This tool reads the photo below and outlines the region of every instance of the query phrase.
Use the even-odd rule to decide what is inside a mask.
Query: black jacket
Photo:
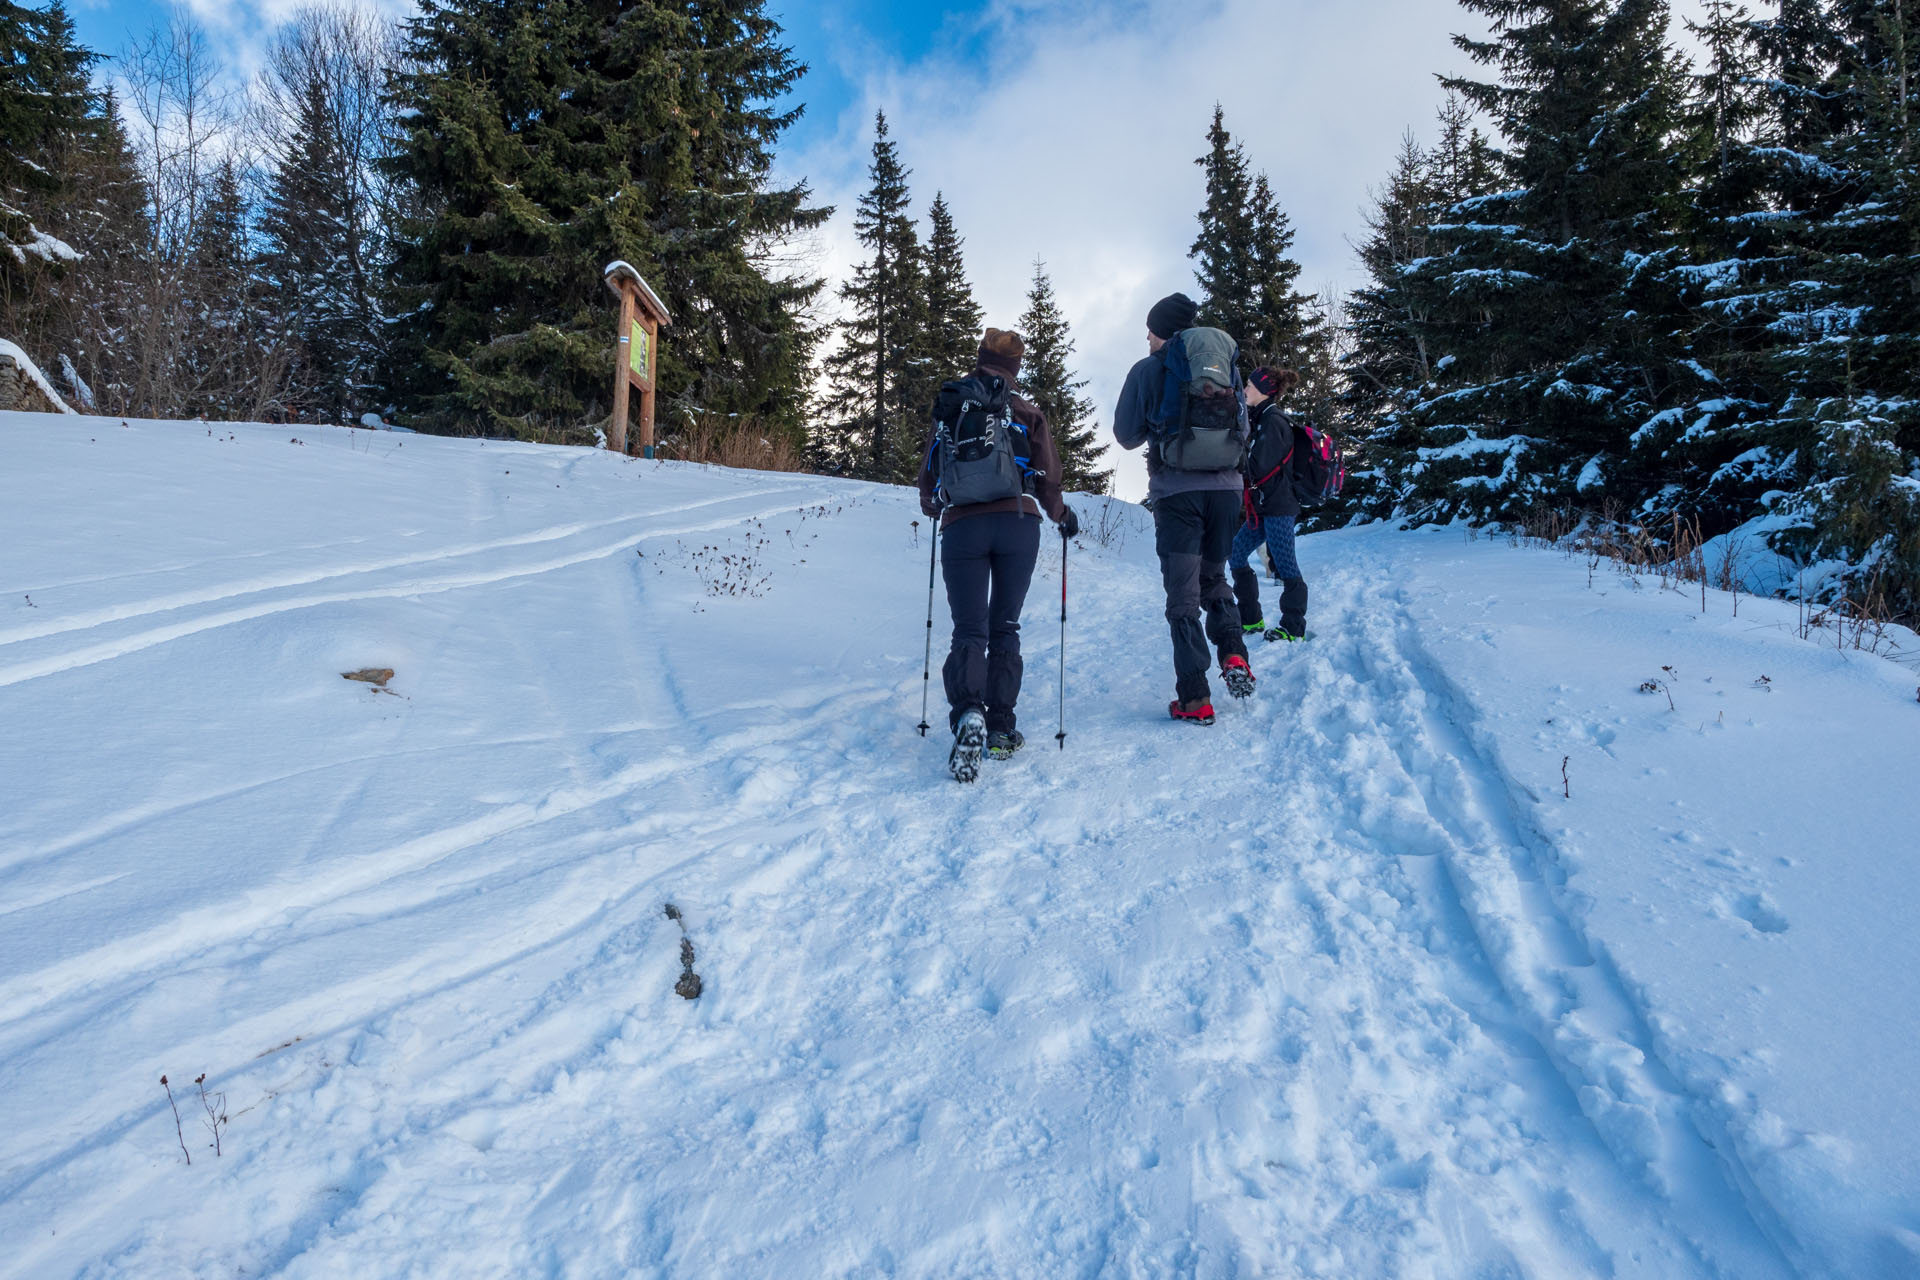
[[[1263,517],[1299,517],[1301,508],[1293,487],[1291,460],[1269,478],[1257,473],[1263,433],[1278,432],[1282,452],[1288,454],[1295,445],[1293,426],[1277,399],[1269,399],[1259,410],[1253,425],[1254,448],[1248,476],[1249,500],[1254,512]]]

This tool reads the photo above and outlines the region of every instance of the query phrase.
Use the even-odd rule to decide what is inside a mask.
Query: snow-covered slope
[[[1443,534],[1361,530],[1305,540],[1315,640],[1255,654],[1261,692],[1208,731],[1168,723],[1169,659],[1145,514],[1119,503],[1072,552],[1066,750],[1054,748],[1060,550],[1050,539],[1028,608],[1027,752],[964,790],[943,776],[944,743],[917,737],[929,545],[910,494],[866,485],[632,461],[593,452],[340,431],[0,414],[0,1173],[0,1274],[8,1276],[1729,1276],[1920,1275],[1920,1075],[1915,674],[1897,664],[1799,639],[1783,606],[1664,592],[1557,556]],[[228,1114],[215,1154],[193,1077],[203,1073]],[[677,997],[681,936],[681,911],[705,994]],[[396,672],[385,691],[340,676],[367,666]]]

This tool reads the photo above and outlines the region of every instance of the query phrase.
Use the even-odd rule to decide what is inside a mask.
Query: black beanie
[[[1198,305],[1184,293],[1175,293],[1156,302],[1147,315],[1147,325],[1151,333],[1163,339],[1170,339],[1178,332],[1193,325],[1198,313]]]

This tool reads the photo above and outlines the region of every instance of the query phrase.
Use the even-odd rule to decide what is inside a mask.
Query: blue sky
[[[888,0],[778,0],[769,7],[785,28],[788,42],[811,70],[797,95],[808,104],[807,114],[789,139],[802,145],[830,126],[847,104],[859,96],[859,62],[876,54],[915,62],[925,56],[943,36],[964,41],[966,33],[990,7],[983,3],[956,5],[899,3]],[[83,41],[98,52],[112,55],[137,36],[164,20],[173,6],[161,0],[68,0]],[[243,59],[296,4],[291,0],[191,0],[186,7],[211,28],[223,31]]]

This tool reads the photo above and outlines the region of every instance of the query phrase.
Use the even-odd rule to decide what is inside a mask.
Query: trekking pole
[[[1067,573],[1068,539],[1062,537],[1061,641],[1060,671],[1059,682],[1059,730],[1056,736],[1060,749],[1064,751],[1066,733],[1064,721],[1065,653],[1067,613]]]
[[[937,550],[940,531],[939,517],[932,517],[932,530],[929,577],[929,599],[926,624],[926,653],[923,674],[923,697],[922,718],[918,726],[919,734],[924,738],[929,732],[928,712],[930,688],[931,656],[931,645],[933,632],[934,586],[937,567]]]

